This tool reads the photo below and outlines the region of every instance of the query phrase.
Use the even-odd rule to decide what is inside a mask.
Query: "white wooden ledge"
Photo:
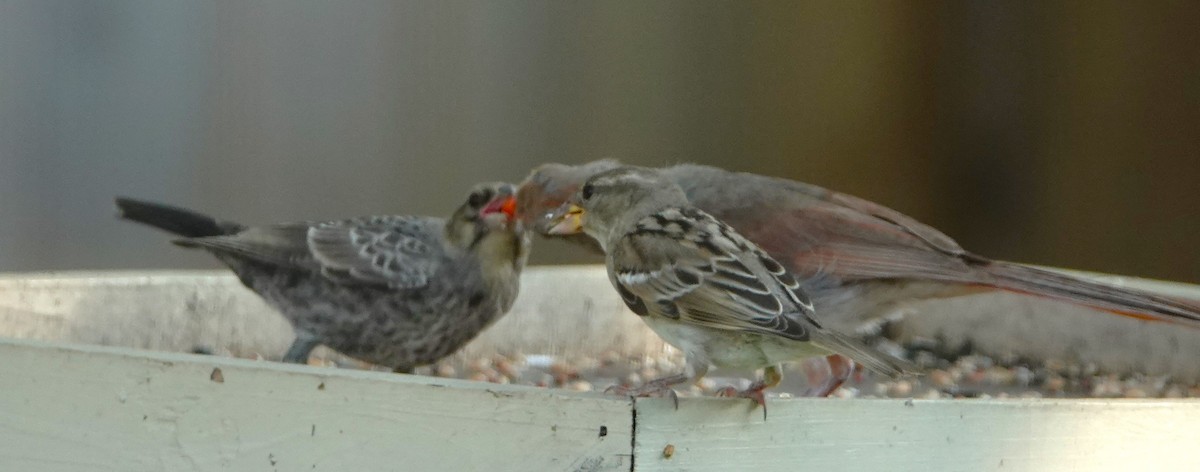
[[[921,470],[926,471],[1198,470],[1200,462],[1195,450],[1200,432],[1200,401],[1111,401],[1077,400],[948,401],[773,399],[767,420],[743,399],[683,398],[677,411],[668,399],[629,400],[617,397],[374,372],[320,368],[200,356],[0,339],[0,471],[272,471],[277,470],[384,471],[629,471]]]
[[[638,401],[635,433],[637,470],[758,471],[788,470],[839,471],[1171,471],[1200,470],[1200,459],[1195,450],[1200,437],[1200,401],[1132,400],[868,400],[796,399],[771,402],[765,423],[760,410],[750,411],[746,403],[716,398],[699,398],[681,402],[679,410],[659,399]],[[669,460],[661,453],[669,444],[675,452]]]
[[[118,348],[71,346],[12,340],[0,342],[0,470],[9,471],[295,471],[449,471],[630,470],[632,424],[630,399],[377,372],[319,368],[182,354],[139,352]]]

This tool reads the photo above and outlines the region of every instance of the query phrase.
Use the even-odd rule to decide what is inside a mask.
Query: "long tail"
[[[1133,289],[1115,286],[1014,263],[995,261],[986,266],[987,272],[995,278],[993,286],[1001,289],[1061,300],[1144,320],[1169,322],[1200,327],[1200,301],[1190,303],[1186,301]]]
[[[209,216],[181,208],[161,204],[120,197],[115,199],[120,218],[141,223],[181,236],[193,238],[236,234],[246,227],[236,223],[219,221]]]

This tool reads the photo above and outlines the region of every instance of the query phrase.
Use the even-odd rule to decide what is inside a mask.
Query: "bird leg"
[[[766,419],[767,409],[764,390],[777,386],[781,381],[783,377],[778,365],[769,366],[764,369],[764,379],[754,382],[750,387],[745,390],[739,391],[730,385],[716,392],[718,396],[727,397],[731,397],[748,398],[754,400],[757,404],[763,408],[763,412],[764,422]]]
[[[692,378],[683,373],[648,381],[637,387],[628,387],[621,385],[615,385],[608,388],[605,392],[624,396],[641,397],[659,397],[668,395],[673,399],[676,409],[678,409],[678,398],[677,394],[671,387],[688,381]]]
[[[806,377],[806,385],[812,386],[828,382],[831,375],[831,371],[828,361],[825,357],[817,357],[813,358],[808,358],[800,361],[801,367]],[[810,392],[806,392],[807,397]]]
[[[307,364],[310,353],[321,342],[316,337],[308,334],[298,333],[295,339],[281,361],[288,363]]]
[[[849,358],[836,354],[832,354],[811,364],[806,360],[805,369],[809,374],[810,384],[816,384],[806,392],[805,396],[814,397],[826,397],[838,389],[853,373],[855,369],[855,363]],[[809,369],[817,363],[825,363],[828,367],[828,375],[814,375],[814,371]],[[819,383],[813,380],[820,380]]]

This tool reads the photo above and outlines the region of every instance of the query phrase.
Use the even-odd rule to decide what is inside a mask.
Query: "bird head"
[[[451,217],[447,223],[448,238],[455,244],[461,247],[473,247],[485,237],[491,234],[522,233],[524,227],[516,218],[516,188],[512,184],[499,182],[477,184],[470,192],[466,200]]]
[[[623,231],[642,218],[667,207],[688,205],[687,197],[679,186],[652,169],[632,166],[621,166],[592,176],[565,202],[549,215],[545,224],[546,233],[552,235],[568,235],[586,233],[603,245],[613,231]]]
[[[616,160],[600,160],[576,166],[555,163],[545,164],[534,169],[520,186],[517,198],[517,215],[528,227],[541,234],[547,235],[547,224],[552,213],[578,191],[585,181],[594,175],[621,166]]]

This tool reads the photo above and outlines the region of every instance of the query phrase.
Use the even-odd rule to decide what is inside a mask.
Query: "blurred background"
[[[337,218],[376,213],[448,214],[477,180],[518,180],[542,161],[581,162],[608,157],[651,166],[689,161],[807,181],[880,202],[946,231],[969,249],[995,258],[1200,283],[1200,10],[1196,2],[706,2],[274,1],[112,0],[106,1],[0,0],[0,270],[218,267],[209,257],[172,247],[163,233],[114,220],[114,194],[168,201],[246,223]],[[534,255],[538,263],[581,261],[574,252],[541,241]]]

